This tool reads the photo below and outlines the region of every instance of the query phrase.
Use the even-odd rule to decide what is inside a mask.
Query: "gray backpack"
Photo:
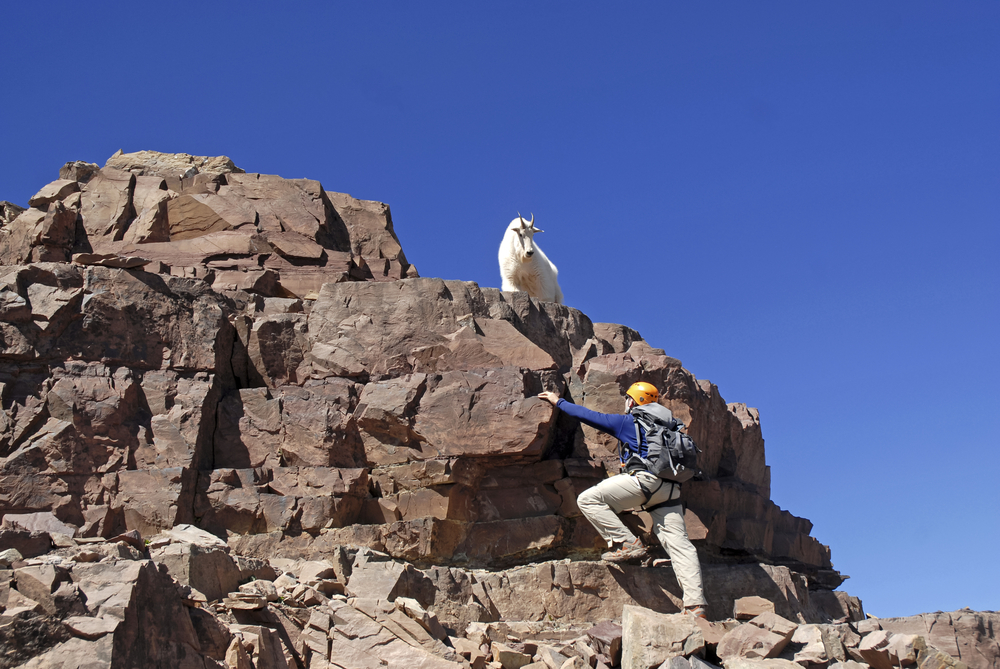
[[[641,460],[648,471],[665,480],[681,483],[690,479],[700,472],[697,466],[697,455],[700,451],[691,438],[680,430],[684,428],[684,424],[673,417],[670,410],[656,403],[634,406],[630,414],[635,418],[637,443],[641,443],[639,428],[640,423],[645,432],[648,450],[646,459],[633,454],[633,458]]]

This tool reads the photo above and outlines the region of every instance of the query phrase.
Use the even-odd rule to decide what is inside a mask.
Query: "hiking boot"
[[[699,618],[707,620],[707,616],[705,608],[702,606],[692,606],[684,608],[684,613]]]
[[[637,537],[633,542],[623,545],[616,550],[607,552],[601,555],[601,559],[606,562],[616,563],[620,563],[632,560],[643,559],[647,554],[647,549]]]

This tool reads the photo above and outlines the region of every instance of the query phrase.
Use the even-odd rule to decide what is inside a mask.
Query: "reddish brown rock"
[[[222,209],[226,215],[239,210],[234,207],[227,207],[225,202],[218,196],[211,194],[198,194],[196,195],[181,195],[167,202],[167,220],[169,224],[169,239],[175,241],[197,238],[208,234],[230,230],[243,224],[252,223],[248,215],[224,217],[218,210]]]
[[[893,665],[893,660],[890,653],[889,644],[892,633],[885,630],[876,630],[865,635],[859,644],[858,651],[862,658],[874,669],[892,669]]]
[[[153,176],[137,176],[133,201],[133,206],[137,217],[131,221],[122,239],[124,244],[139,244],[155,242],[165,242],[170,240],[170,227],[168,217],[168,202],[177,195],[167,190],[166,182],[161,178]]]
[[[105,166],[140,175],[155,176],[177,180],[178,184],[181,178],[189,178],[197,174],[214,175],[243,172],[227,156],[214,157],[198,156],[182,153],[169,154],[152,151],[142,151],[131,153],[125,153],[120,150],[107,160]],[[79,165],[68,163],[66,169],[71,165]]]
[[[8,610],[3,616],[6,620],[0,627],[0,646],[4,651],[4,660],[11,666],[23,666],[34,657],[43,656],[50,652],[59,653],[58,649],[65,642],[72,641],[71,636],[65,625],[58,620],[37,612]],[[61,659],[68,659],[64,654]]]
[[[776,614],[772,611],[766,611],[751,619],[749,623],[784,637],[789,641],[798,629],[799,625]],[[739,607],[739,599],[736,606]]]
[[[545,429],[553,416],[549,405],[531,396],[525,377],[518,370],[503,368],[488,374],[477,372],[448,372],[433,378],[420,402],[413,426],[420,441],[408,445],[440,456],[506,454],[540,456],[543,450]]]
[[[129,222],[134,218],[133,195],[136,181],[135,174],[109,168],[104,168],[86,183],[81,190],[80,217],[82,225],[95,249],[104,242],[113,242],[121,240]]]
[[[790,640],[790,648],[795,649],[791,659],[804,666],[811,664],[827,664],[832,658],[822,630],[818,625],[801,625],[795,631]],[[913,660],[917,657],[914,653]]]
[[[309,350],[307,319],[304,314],[275,314],[262,316],[256,319],[249,333],[247,348],[247,353],[255,371],[272,388],[284,385],[301,385],[311,376],[311,369],[306,363],[306,356]]]
[[[113,657],[125,666],[167,667],[172,666],[203,666],[200,645],[186,608],[182,604],[174,585],[164,569],[148,561],[121,561],[86,565],[76,565],[71,572],[72,579],[86,595],[87,604],[91,612],[103,619],[112,631],[102,638],[111,640]],[[96,629],[97,621],[86,629]],[[76,622],[75,627],[82,627],[83,623]]]
[[[218,467],[258,467],[266,463],[325,467],[334,466],[350,468],[364,466],[366,462],[352,413],[357,402],[357,387],[346,379],[329,379],[321,382],[310,382],[305,388],[283,387],[272,392],[261,389],[248,389],[226,395],[221,404],[215,440],[215,460]]]
[[[285,530],[303,530],[317,532],[324,528],[345,526],[357,521],[367,489],[367,476],[365,470],[282,468],[271,471],[247,470],[217,470],[203,474],[199,481],[199,491],[195,503],[195,514],[202,518],[202,525],[218,532],[233,531],[256,534]]]
[[[5,227],[26,209],[3,199],[0,203],[0,228]]]
[[[325,252],[323,247],[314,241],[316,236],[310,236],[293,231],[284,232],[268,231],[261,236],[273,247],[275,251],[285,258],[318,261],[323,257]]]
[[[738,620],[750,620],[769,612],[773,614],[775,609],[774,603],[760,596],[753,595],[745,597],[741,597],[735,601],[732,613],[732,617]]]
[[[356,199],[341,193],[329,193],[328,198],[335,215],[335,220],[341,221],[350,233],[350,251],[366,258],[402,259],[403,252],[395,235],[388,205],[383,203]]]
[[[73,193],[80,191],[80,184],[75,180],[62,178],[46,185],[37,193],[29,199],[29,206],[43,211],[47,210],[48,206],[54,202],[63,200]]]
[[[179,523],[196,523],[255,556],[322,558],[345,545],[363,546],[421,564],[502,567],[573,556],[575,563],[551,563],[461,586],[448,614],[455,621],[548,615],[558,620],[598,615],[613,619],[627,602],[670,613],[678,608],[678,588],[670,570],[623,569],[616,580],[590,563],[603,547],[574,504],[579,493],[615,469],[614,443],[534,397],[547,388],[599,411],[622,411],[622,390],[638,379],[653,381],[702,449],[707,480],[685,484],[689,530],[706,558],[710,615],[727,616],[736,597],[759,593],[775,603],[778,614],[816,621],[861,617],[860,603],[824,590],[840,583],[826,548],[810,536],[811,525],[772,504],[758,413],[739,403],[726,404],[715,385],[698,379],[626,326],[592,323],[580,311],[458,281],[412,278],[386,206],[328,192],[316,181],[243,173],[228,160],[148,153],[116,155],[103,170],[86,164],[68,165],[57,184],[0,230],[0,263],[33,261],[0,271],[0,400],[0,513],[49,513],[84,537],[110,537],[132,528],[147,537]],[[726,562],[758,555],[797,568],[755,566],[757,577]],[[333,595],[336,589],[317,583],[295,596],[297,603]],[[518,601],[505,591],[520,588],[545,592],[547,599]],[[394,629],[421,644],[398,619]]]
[[[126,471],[118,472],[118,492],[113,505],[123,513],[125,526],[147,536],[181,523],[189,523],[192,519],[195,472],[181,467],[174,468]]]
[[[77,181],[81,183],[86,183],[99,171],[100,166],[94,163],[88,163],[84,161],[71,161],[64,164],[59,173],[60,179],[65,179]]]
[[[658,666],[672,657],[687,656],[702,652],[705,644],[704,638],[693,616],[682,614],[664,615],[639,607],[625,605],[622,612],[622,668],[637,669],[641,667],[649,667]]]
[[[314,301],[318,296],[323,284],[348,281],[365,280],[357,277],[357,260],[350,253],[326,249],[317,260],[305,260],[297,258],[285,258],[280,251],[261,258],[264,268],[274,271],[281,277],[280,284],[281,294],[288,297],[293,296]]]
[[[54,202],[49,206],[43,219],[36,225],[31,234],[31,243],[36,246],[64,248],[62,261],[68,259],[69,249],[74,245],[76,238],[77,210],[73,208],[68,208],[61,202]]]
[[[261,283],[261,278],[228,276],[217,277],[219,290],[248,289],[271,295],[286,293],[315,297],[325,281],[350,280],[392,280],[414,275],[400,249],[385,205],[334,194],[336,206],[317,181],[256,174],[246,175],[226,157],[214,158],[146,151],[112,156],[103,169],[87,163],[69,163],[61,172],[61,179],[47,186],[33,199],[25,217],[13,205],[5,210],[5,226],[0,235],[0,259],[7,264],[31,261],[67,261],[71,252],[85,254],[132,256],[163,265],[185,268],[180,275],[202,278],[220,258],[209,249],[197,250],[178,244],[222,231],[233,231],[248,239],[262,233],[274,243],[263,242],[245,258],[259,268],[267,261],[269,272],[285,271],[288,286]],[[385,263],[385,267],[369,271],[365,257]],[[356,237],[357,259],[352,258],[352,234]],[[79,215],[81,239],[76,239],[76,220]]]
[[[59,611],[55,597],[55,593],[60,583],[67,579],[66,571],[55,567],[49,564],[23,566],[14,570],[14,579],[17,590],[20,594],[38,603],[48,615],[56,615]]]
[[[30,558],[47,553],[52,547],[51,539],[47,532],[31,532],[24,530],[8,530],[0,529],[0,545],[6,550],[13,549],[24,558]]]
[[[72,616],[67,618],[63,621],[69,631],[75,636],[88,640],[95,640],[103,637],[108,634],[113,633],[120,625],[122,621],[112,617],[102,617]]]
[[[0,527],[0,531],[25,531],[31,533],[56,533],[71,536],[76,532],[76,528],[61,521],[50,512],[40,512],[24,514],[13,514],[9,513],[4,516]]]
[[[185,542],[174,542],[166,546],[150,550],[150,556],[155,562],[165,565],[171,577],[180,583],[189,585],[203,594],[209,601],[217,600],[238,589],[240,577],[240,571],[234,561],[228,554],[228,548],[222,549]]]
[[[218,418],[214,440],[214,465],[218,468],[236,468],[259,467],[269,464],[276,466],[281,463],[275,443],[283,431],[280,400],[273,397],[266,388],[248,388],[230,392],[222,398],[218,410]]]
[[[149,259],[136,256],[123,256],[116,253],[76,253],[72,255],[72,261],[76,264],[118,268],[125,269],[132,269],[141,268],[152,263]]]
[[[760,659],[777,657],[788,643],[789,639],[783,636],[749,623],[744,623],[727,633],[720,641],[717,647],[717,654],[725,662],[732,658]]]
[[[324,238],[320,230],[326,226],[327,213],[322,186],[318,182],[306,179],[284,179],[273,175],[251,174],[232,174],[227,177],[227,185],[219,189],[220,196],[248,199],[257,211],[258,225],[261,230],[278,233],[287,231],[298,233],[310,239]]]
[[[892,618],[878,619],[882,629],[901,635],[919,635],[924,637],[928,645],[972,667],[983,669],[1000,665],[1000,644],[996,638],[996,631],[1000,626],[1000,614],[993,612],[978,612],[967,610],[929,613],[903,618]]]

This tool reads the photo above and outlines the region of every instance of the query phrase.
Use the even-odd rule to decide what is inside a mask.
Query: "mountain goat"
[[[530,220],[526,223],[519,213],[517,218],[511,221],[505,233],[499,249],[499,262],[503,291],[526,291],[532,298],[563,304],[563,295],[557,280],[558,270],[534,242],[532,236],[543,231],[534,227],[533,213]]]

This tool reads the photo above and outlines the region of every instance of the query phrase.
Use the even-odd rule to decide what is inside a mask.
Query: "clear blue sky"
[[[725,398],[760,408],[776,504],[815,523],[813,535],[831,547],[834,565],[852,578],[843,586],[878,617],[960,608],[1000,609],[1000,502],[1000,355],[1000,4],[994,1],[866,2],[572,2],[8,3],[3,12],[0,198],[23,204],[70,159],[103,163],[117,148],[229,156],[245,170],[318,179],[328,189],[389,203],[403,248],[422,274],[499,286],[496,251],[506,223],[520,210],[547,232],[536,239],[558,266],[566,301],[598,321],[626,323],[718,387]]]

